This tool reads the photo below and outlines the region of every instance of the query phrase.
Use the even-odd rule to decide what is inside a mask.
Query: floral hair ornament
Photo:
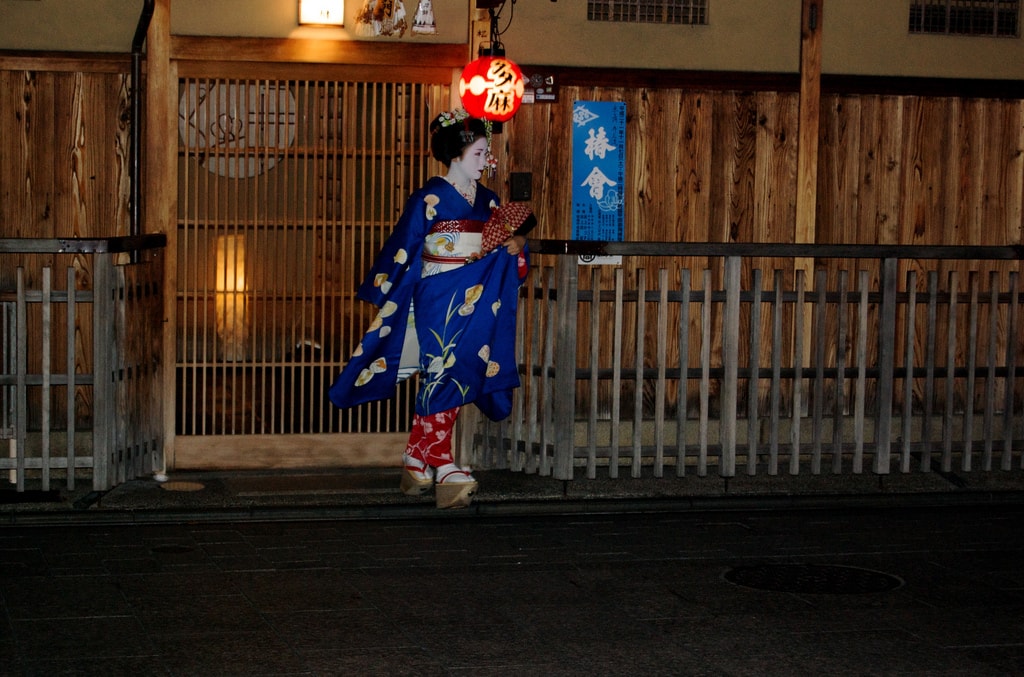
[[[443,112],[439,116],[439,128],[446,128],[455,125],[462,125],[466,128],[460,131],[460,140],[465,146],[473,143],[474,137],[468,126],[467,120],[471,118],[468,112],[461,108]],[[487,143],[486,160],[488,177],[493,175],[497,167],[497,160],[491,151],[492,133],[492,124],[490,120],[480,119],[485,128]]]

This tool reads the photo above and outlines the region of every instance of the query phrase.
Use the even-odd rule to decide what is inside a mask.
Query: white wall
[[[341,28],[319,27],[300,27],[297,23],[297,0],[172,0],[171,9],[172,33],[184,35],[241,36],[256,37],[286,37],[347,40],[356,39],[356,17],[366,0],[345,0],[345,26]],[[412,42],[466,43],[468,35],[469,0],[432,0],[438,33],[434,36],[414,35],[408,30],[404,36],[378,39]],[[406,0],[407,23],[411,27],[419,0]],[[536,0],[520,0],[521,4]]]
[[[512,26],[502,38],[510,57],[524,64],[577,66],[769,72],[797,72],[799,62],[800,0],[709,0],[709,26],[632,25],[586,21],[586,0],[520,0],[506,3],[502,24],[512,14]],[[906,29],[908,2],[889,0],[821,0],[823,17],[824,73],[867,75],[1015,79],[1024,79],[1024,42],[1020,39],[909,35]],[[127,51],[143,4],[142,0],[0,0],[0,50]],[[356,39],[354,18],[366,0],[346,0],[346,28],[338,29],[297,26],[297,0],[171,0],[172,33],[183,35]],[[466,42],[473,0],[432,0],[439,33],[435,36],[412,35],[376,39],[407,42]],[[419,0],[405,0],[410,22]]]
[[[1024,41],[1019,38],[999,38],[923,35],[910,35],[907,30],[909,2],[888,0],[831,0],[825,4],[826,16],[824,39],[823,70],[828,73],[845,74],[969,78],[1024,79]]]
[[[140,0],[0,0],[0,49],[9,50],[84,51],[91,52],[129,52],[143,4]]]
[[[523,63],[553,65],[705,70],[797,71],[799,66],[800,0],[709,0],[709,24],[705,26],[630,24],[588,21],[586,17],[587,0],[520,0],[515,7],[515,21],[503,39],[510,57]]]

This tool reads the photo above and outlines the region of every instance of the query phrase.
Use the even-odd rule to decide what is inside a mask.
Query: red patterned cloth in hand
[[[524,203],[518,202],[508,202],[494,209],[490,218],[483,226],[481,254],[485,254],[509,239],[512,235],[532,213],[530,207]]]

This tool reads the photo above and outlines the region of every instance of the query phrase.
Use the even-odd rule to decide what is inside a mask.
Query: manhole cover
[[[190,481],[168,481],[159,485],[163,489],[168,491],[193,492],[202,490],[206,487],[202,483]]]
[[[733,568],[724,575],[726,580],[740,586],[768,591],[817,594],[864,594],[890,591],[902,586],[903,582],[900,578],[881,572],[849,566],[805,564],[762,564]]]

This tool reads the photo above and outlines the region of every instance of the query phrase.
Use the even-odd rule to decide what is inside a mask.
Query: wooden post
[[[28,416],[27,395],[28,336],[27,325],[28,318],[27,307],[27,287],[24,268],[20,266],[16,269],[15,349],[16,355],[15,370],[16,374],[14,423],[15,455],[16,492],[25,491],[27,420]]]
[[[721,446],[720,473],[721,477],[734,477],[736,465],[738,378],[738,370],[740,338],[740,312],[741,258],[732,256],[725,259],[725,275],[726,301],[724,307],[722,349],[723,374],[721,391],[720,430]]]
[[[877,474],[889,474],[892,436],[892,406],[894,390],[894,374],[896,342],[896,319],[898,259],[886,258],[881,261],[881,302],[879,312],[879,331],[876,427],[876,450],[873,471]]]
[[[819,132],[820,102],[822,11],[823,0],[804,0],[802,9],[799,118],[798,142],[795,243],[814,243],[816,239],[815,228],[818,136]]]
[[[557,298],[558,313],[556,330],[555,363],[553,386],[553,451],[554,457],[553,478],[563,480],[572,480],[574,471],[576,358],[578,263],[574,256],[559,256],[557,267],[558,275]]]
[[[94,347],[93,366],[94,398],[93,421],[93,491],[104,491],[112,486],[113,470],[110,463],[115,437],[114,413],[115,409],[114,399],[115,395],[112,374],[114,361],[116,334],[114,324],[114,304],[112,295],[113,255],[102,253],[93,256],[93,343]]]
[[[142,231],[146,233],[166,233],[167,245],[164,255],[164,297],[163,350],[161,360],[161,377],[156,379],[162,388],[163,416],[163,458],[154,458],[155,471],[162,472],[174,465],[174,438],[176,341],[177,183],[177,83],[176,70],[171,63],[170,44],[170,0],[156,0],[146,40],[146,83],[145,101],[146,131],[144,166],[146,200]]]
[[[820,91],[822,44],[823,0],[802,0],[800,67],[800,84],[797,161],[796,216],[794,242],[800,244],[812,244],[816,242],[816,228],[818,145],[820,110]],[[796,258],[794,262],[794,271],[803,270],[806,280],[813,280],[814,260],[806,258]],[[794,356],[804,364],[810,364],[813,341],[804,340],[802,354]],[[807,305],[794,311],[803,313],[802,327],[812,328],[812,309]]]

